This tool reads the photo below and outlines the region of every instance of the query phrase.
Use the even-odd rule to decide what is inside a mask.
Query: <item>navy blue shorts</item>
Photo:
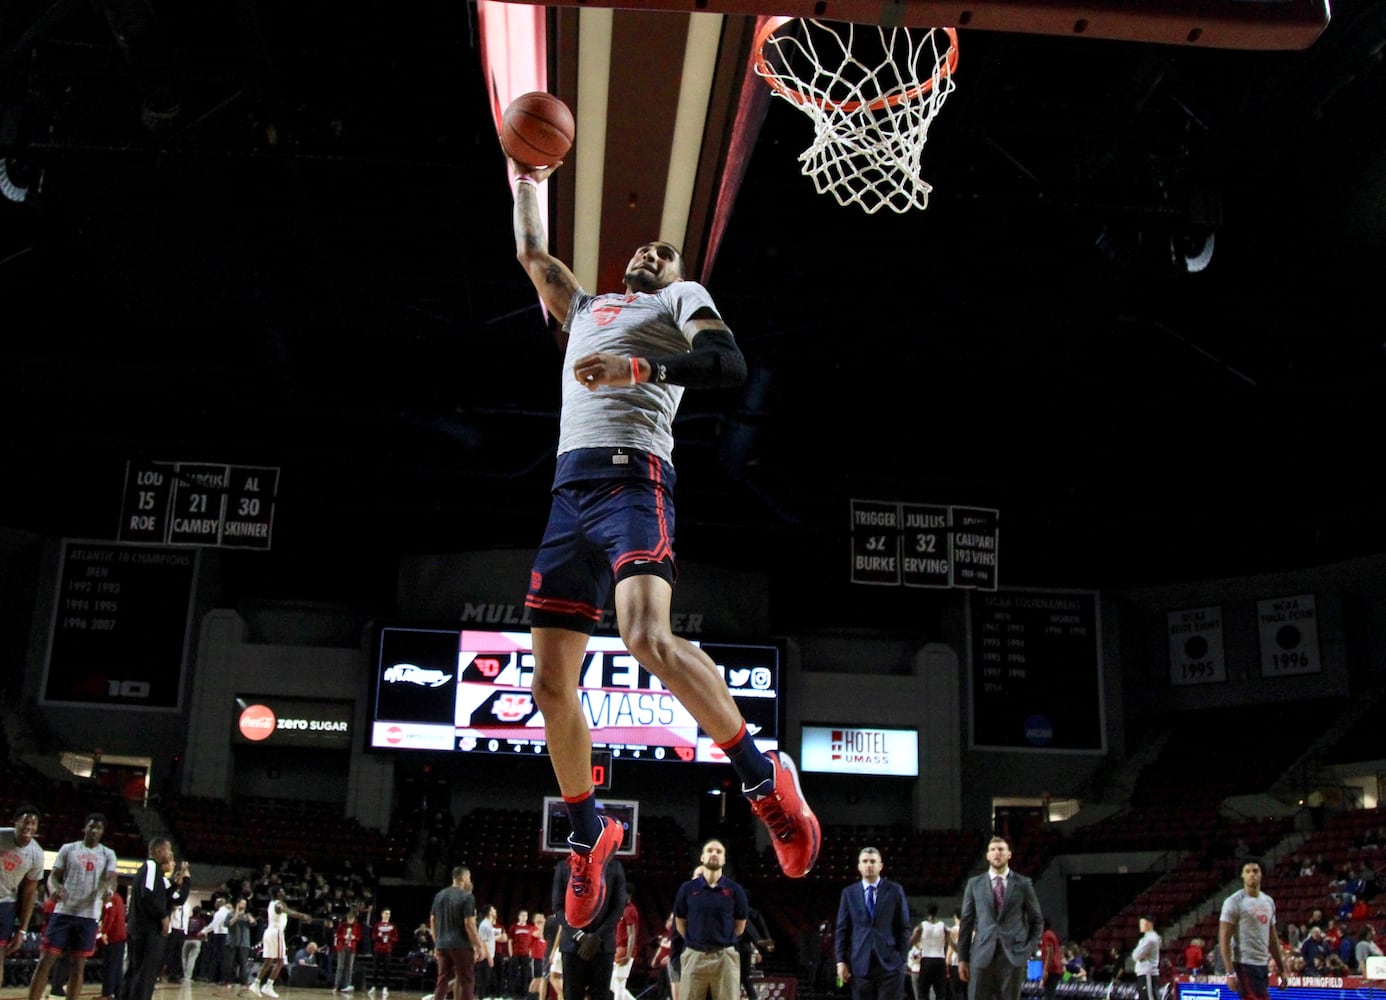
[[[1237,991],[1242,1000],[1269,1000],[1269,971],[1267,966],[1234,963],[1234,969],[1237,979]]]
[[[533,565],[526,602],[535,627],[556,627],[591,634],[599,622],[613,583],[634,575],[653,574],[673,583],[676,577],[673,550],[674,513],[672,468],[656,457],[633,452],[630,473],[622,477],[571,481],[554,488],[549,520]]]
[[[94,953],[97,933],[97,923],[95,919],[69,914],[54,913],[50,917],[43,933],[41,944],[42,951],[58,955],[67,954],[76,957],[89,957]]]
[[[17,912],[17,905],[15,901],[0,902],[0,946],[7,945],[14,935]]]

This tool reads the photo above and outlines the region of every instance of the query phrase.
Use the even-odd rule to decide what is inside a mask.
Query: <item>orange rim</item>
[[[903,92],[869,102],[824,100],[804,93],[785,84],[769,66],[764,54],[763,47],[770,37],[789,22],[800,19],[787,16],[773,16],[767,18],[755,37],[753,67],[773,90],[798,104],[812,104],[825,110],[853,113],[861,109],[876,110],[915,100],[933,90],[932,76]],[[953,27],[939,28],[949,37],[949,47],[943,59],[942,74],[948,77],[956,70],[959,54],[957,33]]]

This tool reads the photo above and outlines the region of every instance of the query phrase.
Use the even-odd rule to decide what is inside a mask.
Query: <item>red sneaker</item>
[[[774,766],[774,776],[753,789],[743,789],[753,812],[768,828],[781,869],[790,878],[803,878],[813,867],[819,853],[821,834],[818,820],[804,799],[795,765],[789,755],[781,751],[772,750],[765,754]]]
[[[623,828],[617,820],[605,816],[601,818],[602,830],[589,855],[584,855],[574,850],[569,856],[570,878],[565,894],[565,920],[573,929],[583,929],[593,922],[601,911],[605,902],[606,890],[604,875],[606,864],[623,840]]]

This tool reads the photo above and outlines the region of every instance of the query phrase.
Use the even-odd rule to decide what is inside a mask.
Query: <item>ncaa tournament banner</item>
[[[41,693],[41,704],[81,705],[94,708],[177,711],[183,703],[185,656],[190,641],[198,552],[161,547],[67,539],[63,541]]]
[[[1167,616],[1171,686],[1182,686],[1225,682],[1227,678],[1224,648],[1222,610],[1220,606],[1170,611]]]
[[[1257,613],[1260,648],[1261,676],[1272,677],[1320,673],[1322,669],[1319,647],[1315,595],[1308,594],[1257,601]]]

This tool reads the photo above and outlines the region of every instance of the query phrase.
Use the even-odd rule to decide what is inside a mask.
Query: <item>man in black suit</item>
[[[881,877],[883,864],[879,849],[865,846],[859,853],[858,869],[862,879],[842,890],[836,927],[837,974],[839,979],[850,984],[853,1000],[901,1000],[906,956],[908,952],[911,924],[907,901],[902,886]]]
[[[969,1000],[1019,1000],[1027,975],[1027,963],[1038,947],[1043,933],[1043,916],[1031,879],[1009,870],[1011,851],[1005,838],[993,837],[987,847],[988,871],[970,878],[964,891],[958,946],[960,979],[969,984]]]
[[[187,899],[191,887],[187,861],[182,862],[171,881],[167,874],[173,871],[173,853],[170,841],[165,837],[155,837],[149,842],[148,857],[132,880],[128,910],[129,971],[122,987],[122,1000],[151,1000],[156,977],[162,965],[166,938],[170,929],[170,913]]]
[[[567,891],[571,876],[568,859],[560,861],[556,867],[552,893],[552,907],[562,922],[557,946],[562,958],[563,1000],[612,1000],[611,982],[616,948],[616,929],[624,911],[627,899],[626,878],[622,864],[613,856],[604,867],[605,893],[603,904],[586,927],[577,930],[568,924],[564,913]]]

